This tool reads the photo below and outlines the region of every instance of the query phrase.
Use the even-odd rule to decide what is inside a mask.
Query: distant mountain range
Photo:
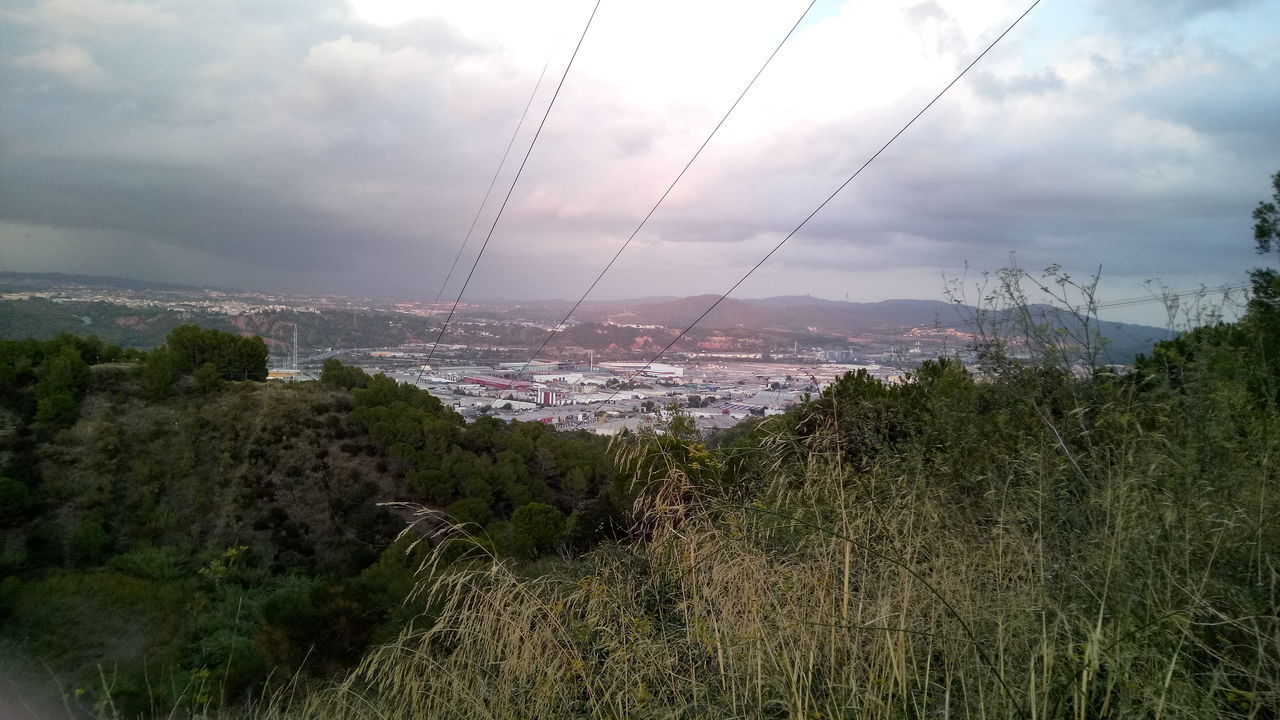
[[[970,309],[944,302],[929,300],[890,300],[866,303],[837,301],[805,296],[781,296],[761,299],[724,299],[700,324],[703,328],[727,330],[742,328],[850,335],[899,327],[937,326],[948,327],[967,321]],[[706,310],[719,296],[700,295],[690,297],[647,302],[610,303],[608,308],[594,305],[577,313],[578,319],[682,327]]]
[[[715,330],[728,334],[766,333],[772,337],[789,336],[804,342],[820,342],[823,337],[833,341],[854,338],[901,336],[913,328],[955,329],[964,332],[975,332],[976,307],[933,300],[895,299],[876,302],[845,302],[807,296],[779,296],[759,299],[725,299],[698,324],[699,336]],[[677,298],[670,297],[586,302],[573,314],[574,321],[683,328],[699,316],[718,298],[714,294]],[[1155,343],[1173,337],[1169,330],[1153,326],[1102,320],[1093,327],[1109,344],[1109,354],[1118,362],[1128,362],[1136,354],[1145,352]],[[564,301],[526,302],[501,309],[488,308],[490,316],[557,323],[572,305]],[[1028,307],[1033,319],[1080,335],[1080,319],[1046,304]],[[986,319],[997,322],[1006,319],[998,312]]]
[[[839,343],[852,338],[899,338],[911,328],[955,329],[966,332],[974,331],[977,312],[974,307],[933,300],[894,299],[877,302],[846,302],[807,296],[781,296],[758,299],[726,298],[698,324],[698,336],[717,332],[742,338],[757,333],[774,341],[794,338],[801,343]],[[682,329],[702,314],[717,298],[714,294],[685,297],[658,296],[635,299],[588,301],[576,310],[572,320],[581,323],[603,323]],[[204,295],[204,288],[96,276],[0,272],[0,292],[29,291],[72,287],[122,288],[142,292],[153,290],[170,294]],[[459,319],[557,324],[573,305],[565,300],[531,301],[471,300],[459,311]],[[1163,328],[1104,320],[1097,325],[1098,332],[1110,341],[1113,354],[1122,362],[1173,334]],[[55,318],[56,311],[51,306],[22,322],[1,323],[60,330],[81,329],[80,323],[90,323],[85,312],[64,308],[65,318]],[[401,318],[383,325],[405,326],[392,337],[412,342],[414,334],[430,337],[426,327],[441,321],[398,312],[390,300],[382,313]],[[1030,307],[1030,313],[1074,332],[1079,330],[1077,319],[1046,305]],[[345,344],[338,338],[328,338],[329,332],[312,339],[321,346]],[[13,337],[18,327],[0,328],[0,334]],[[375,342],[380,339],[361,332],[359,342]],[[123,321],[105,318],[100,319],[112,325]],[[152,335],[134,342],[155,342]],[[287,295],[273,294],[279,303]],[[313,320],[309,325],[329,325]],[[103,321],[94,325],[101,333]],[[301,306],[306,296],[298,296]]]
[[[211,289],[177,284],[137,280],[117,277],[59,273],[27,273],[7,271],[0,271],[0,291],[34,291],[54,287],[76,286],[126,289],[143,291],[147,290],[188,291],[196,292]]]

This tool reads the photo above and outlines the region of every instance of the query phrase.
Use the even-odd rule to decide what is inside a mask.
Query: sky
[[[99,274],[244,289],[433,299],[479,210],[479,221],[444,297],[455,297],[553,94],[594,3],[577,1],[375,0],[5,0],[0,3],[0,270]],[[1239,283],[1264,260],[1253,253],[1250,211],[1270,193],[1270,176],[1280,167],[1280,4],[1266,0],[1043,0],[1010,34],[734,294],[740,297],[805,294],[835,299],[941,298],[948,279],[961,279],[973,301],[982,275],[1014,264],[1033,273],[1054,264],[1079,279],[1101,272],[1101,299],[1141,297],[1153,283],[1176,289]],[[875,152],[1026,8],[1026,3],[991,0],[885,2],[820,0],[592,297],[601,299],[724,292]],[[466,298],[577,298],[636,226],[809,3],[805,0],[603,0],[466,292]],[[1116,319],[1150,320],[1163,313],[1151,304],[1117,311]],[[498,163],[532,94],[532,105],[501,171]],[[479,206],[497,170],[490,203]]]

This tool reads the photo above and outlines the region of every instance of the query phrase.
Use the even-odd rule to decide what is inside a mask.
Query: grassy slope
[[[1274,717],[1280,711],[1276,597],[1280,527],[1276,522],[1280,441],[1275,403],[1250,391],[1258,365],[1235,351],[1204,351],[1179,373],[1177,386],[1108,379],[1080,381],[1049,371],[1012,372],[991,383],[977,383],[949,370],[896,389],[852,378],[811,406],[761,426],[749,440],[722,454],[708,454],[693,444],[642,436],[621,455],[649,486],[640,504],[643,541],[598,550],[582,559],[523,570],[503,562],[483,562],[422,584],[421,595],[446,601],[437,625],[370,652],[359,670],[338,688],[260,709],[260,716],[321,717],[623,718]]]

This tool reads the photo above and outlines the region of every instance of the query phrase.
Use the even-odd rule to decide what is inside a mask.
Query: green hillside
[[[1037,360],[1020,362],[988,346],[981,377],[940,359],[892,386],[861,373],[847,375],[806,405],[705,442],[685,417],[614,441],[485,419],[469,426],[423,391],[330,360],[319,382],[284,384],[223,380],[266,360],[260,343],[217,331],[176,328],[160,349],[140,354],[77,338],[0,343],[0,495],[0,649],[57,677],[67,701],[101,717],[451,717],[527,718],[604,717],[1269,717],[1280,710],[1277,600],[1280,422],[1280,279],[1258,270],[1249,314],[1239,322],[1198,329],[1160,345],[1129,374],[1071,372],[1049,335]]]
[[[1240,323],[1202,328],[1159,346],[1127,376],[1101,372],[1083,378],[1053,364],[1052,344],[1037,364],[1021,364],[993,350],[981,378],[948,361],[930,362],[900,385],[887,385],[863,373],[848,375],[807,405],[732,434],[710,451],[686,421],[624,439],[614,446],[616,462],[638,496],[630,540],[531,567],[499,555],[418,576],[415,598],[437,609],[432,625],[413,627],[369,653],[344,683],[260,706],[256,717],[329,718],[414,717],[553,718],[1209,718],[1264,718],[1280,713],[1280,595],[1280,504],[1280,361],[1280,277],[1260,270],[1250,311]]]
[[[265,384],[267,346],[257,337],[182,324],[147,353],[65,334],[50,340],[0,341],[0,673],[48,686],[32,695],[99,718],[706,718],[1275,718],[1280,710],[1280,272],[1257,269],[1247,311],[1238,322],[1204,325],[1158,345],[1123,374],[1095,361],[1051,326],[1028,325],[1013,354],[995,337],[980,338],[976,374],[949,359],[931,360],[896,384],[853,372],[786,414],[756,420],[708,440],[685,415],[613,439],[485,418],[469,425],[425,391],[328,360],[318,382]],[[1263,204],[1256,214],[1260,253],[1280,246],[1277,205]],[[1016,309],[1022,297],[1015,272],[996,300]]]
[[[304,347],[384,347],[423,341],[433,336],[427,332],[424,319],[401,313],[326,311],[311,312],[276,310],[240,315],[160,308],[138,308],[106,302],[64,301],[56,302],[41,298],[0,301],[0,339],[18,340],[27,338],[50,340],[61,334],[94,335],[104,341],[124,347],[144,349],[161,345],[170,331],[184,323],[241,334],[257,334],[278,350],[291,345],[295,324],[298,328],[300,344]]]
[[[66,336],[47,342],[0,342],[0,648],[46,667],[77,703],[108,715],[135,717],[163,707],[189,712],[241,706],[292,678],[320,681],[347,673],[370,644],[387,639],[431,607],[401,605],[436,528],[421,522],[397,541],[416,508],[446,508],[486,529],[492,549],[528,561],[565,544],[584,548],[613,533],[616,483],[600,437],[556,433],[543,424],[467,424],[424,392],[332,363],[323,382],[284,384],[224,380],[250,352],[248,376],[265,376],[266,347],[231,334],[183,326],[172,331],[165,346],[145,355]]]

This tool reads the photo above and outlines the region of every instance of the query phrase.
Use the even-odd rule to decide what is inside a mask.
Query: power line
[[[655,356],[649,360],[629,377],[628,381],[646,369],[669,350],[771,257],[842,191],[953,87],[956,83],[1006,36],[1039,4],[1041,0],[1034,0],[1021,15],[1020,15],[932,99],[840,185],[762,258]]]
[[[471,268],[432,347],[424,364],[429,364],[432,359],[442,337],[456,311],[458,305],[489,243],[532,152],[576,58],[599,7],[601,0],[596,0],[595,4],[551,99],[517,171]]]
[[[1235,284],[1164,293],[1157,295],[1137,296],[1093,304],[1089,309],[1094,310],[1133,306],[1153,302],[1165,302],[1182,298],[1232,292],[1250,288],[1251,284]],[[1028,314],[1026,320],[1046,319],[1052,316],[1074,313],[1071,309],[1056,307]],[[955,323],[940,323],[934,327],[945,329],[978,328],[990,321],[976,319]],[[888,333],[906,332],[919,329],[920,325],[905,325],[896,327],[879,327],[873,329],[879,332]],[[627,377],[621,384],[629,382],[652,363],[656,361],[657,356],[644,366]],[[610,402],[623,388],[619,387],[601,404]],[[1097,318],[1099,325],[1114,324],[1117,322]],[[672,346],[668,345],[664,352]]]
[[[743,99],[818,1],[812,0],[740,93],[698,148],[625,241],[559,323],[552,327],[551,331],[517,374],[522,374],[544,349],[550,341],[557,333],[559,328],[567,322],[648,222]]]
[[[426,321],[429,325],[431,319],[435,313],[436,307],[450,279],[480,217],[512,148],[540,86],[550,63],[550,56],[544,65],[538,79],[515,128],[474,217],[454,258],[450,268],[433,301]],[[420,382],[425,368],[420,368],[420,372],[415,382],[415,386]]]

